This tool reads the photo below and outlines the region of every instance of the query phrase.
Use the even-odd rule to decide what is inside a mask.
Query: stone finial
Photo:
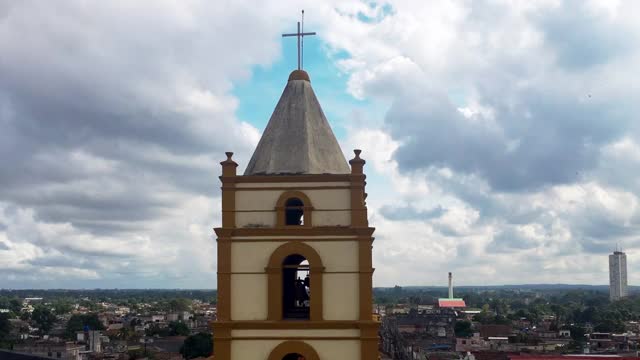
[[[361,158],[360,159],[361,150],[359,149],[354,149],[353,152],[354,150],[355,157],[348,162],[351,166],[351,173],[354,174],[363,174],[363,168],[366,161]]]
[[[310,82],[310,78],[307,72],[303,70],[294,70],[294,71],[290,73],[288,80],[288,81],[299,80],[304,80],[308,82]]]
[[[235,161],[233,161],[232,157],[234,153],[232,152],[225,152],[227,159],[219,163],[222,165],[222,177],[236,176],[236,169],[238,165]]]

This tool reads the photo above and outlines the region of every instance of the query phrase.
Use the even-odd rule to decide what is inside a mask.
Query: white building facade
[[[614,253],[609,255],[610,292],[610,300],[615,301],[627,296],[628,293],[627,288],[627,264],[626,253],[619,251],[615,251]]]

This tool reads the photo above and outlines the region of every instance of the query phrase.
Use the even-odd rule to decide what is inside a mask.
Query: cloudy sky
[[[110,1],[106,2],[5,0],[0,2],[0,288],[94,287],[215,288],[216,250],[211,228],[220,224],[219,164],[226,151],[234,151],[242,172],[295,64],[295,40],[280,38],[281,33],[294,31],[300,8],[306,9],[306,30],[319,32],[305,41],[305,64],[316,92],[348,158],[353,148],[361,148],[367,163],[370,222],[377,228],[374,246],[375,285],[445,285],[447,271],[454,271],[457,284],[477,285],[531,283],[608,283],[607,254],[619,244],[628,254],[630,284],[640,283],[640,21],[640,1],[623,1],[416,1],[378,2],[342,1],[245,1]]]

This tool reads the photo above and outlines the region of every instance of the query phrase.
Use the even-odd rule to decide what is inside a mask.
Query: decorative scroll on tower
[[[308,74],[300,69],[292,72],[282,95],[243,176],[236,173],[237,165],[230,152],[222,164],[222,227],[216,228],[218,251],[218,319],[213,323],[215,360],[335,360],[378,359],[378,323],[372,319],[372,246],[374,229],[368,225],[365,186],[364,161],[356,149],[354,159],[347,162],[313,91]]]

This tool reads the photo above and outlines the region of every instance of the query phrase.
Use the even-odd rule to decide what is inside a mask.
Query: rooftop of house
[[[460,298],[441,298],[439,299],[438,300],[438,306],[441,308],[461,308],[466,307],[466,304],[464,300]]]

